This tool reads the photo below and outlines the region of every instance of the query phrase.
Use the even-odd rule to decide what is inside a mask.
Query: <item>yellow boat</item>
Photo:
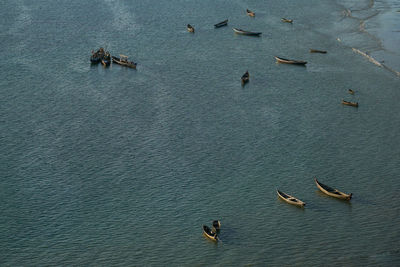
[[[211,231],[211,230],[208,226],[204,225],[203,226],[203,235],[210,239],[211,240],[217,242],[219,240],[217,234],[217,233]]]
[[[343,193],[336,189],[330,187],[321,183],[315,178],[314,179],[316,184],[319,189],[324,193],[330,196],[341,199],[346,200],[350,200],[352,197],[352,193],[348,194]]]
[[[286,202],[290,204],[302,207],[305,206],[305,202],[302,201],[292,196],[278,190],[277,189],[277,193],[280,198]]]

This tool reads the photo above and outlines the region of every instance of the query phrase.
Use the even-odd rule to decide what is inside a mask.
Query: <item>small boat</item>
[[[242,75],[241,80],[242,86],[244,86],[249,80],[249,72],[247,71],[246,70],[245,74]]]
[[[358,107],[358,102],[354,102],[346,101],[342,99],[342,102],[340,102],[344,105],[353,106],[354,107]]]
[[[196,32],[195,31],[194,27],[189,24],[187,24],[187,30],[192,33]]]
[[[321,53],[325,54],[328,52],[324,50],[310,49],[310,53]]]
[[[348,194],[346,194],[328,186],[321,183],[315,178],[314,179],[316,184],[319,189],[324,193],[330,196],[341,199],[346,200],[350,200],[352,197],[352,193]]]
[[[235,28],[233,28],[234,32],[238,34],[252,36],[259,36],[263,33],[259,32],[255,32],[247,31],[241,29]]]
[[[101,60],[102,65],[106,67],[108,67],[111,63],[111,56],[109,52],[106,52],[104,56]]]
[[[213,241],[217,241],[216,242],[219,240],[218,237],[217,233],[216,233],[212,231],[211,230],[208,226],[204,225],[203,226],[203,235],[204,235]]]
[[[276,56],[275,55],[275,60],[276,58],[277,62],[282,63],[289,64],[304,65],[308,63],[305,61],[292,60],[283,58]]]
[[[292,23],[294,21],[291,19],[281,18],[281,21],[284,22],[288,23]]]
[[[227,26],[228,22],[228,19],[225,20],[214,25],[215,28],[219,28],[225,26]]]
[[[221,224],[219,220],[214,220],[212,223],[212,228],[213,232],[218,233],[220,230]]]
[[[290,204],[302,207],[305,206],[305,203],[302,201],[292,196],[278,190],[277,189],[277,193],[280,198]]]
[[[96,64],[100,63],[105,54],[105,52],[103,48],[101,47],[100,49],[95,52],[92,49],[92,54],[90,58],[90,60],[92,64]]]
[[[112,60],[112,62],[117,64],[131,68],[132,68],[136,69],[137,63],[136,63],[132,61],[128,61],[128,57],[124,55],[120,55],[120,58],[113,56],[111,56]]]
[[[255,17],[255,13],[251,11],[248,9],[246,9],[246,13],[248,16]]]
[[[348,93],[354,95],[355,92],[351,89],[348,89]]]

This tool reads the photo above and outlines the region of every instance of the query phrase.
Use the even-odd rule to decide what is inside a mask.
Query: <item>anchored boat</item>
[[[277,193],[280,198],[286,202],[290,204],[302,207],[305,206],[305,202],[302,201],[292,196],[278,190],[277,189]]]
[[[352,193],[348,194],[342,192],[336,189],[330,187],[320,182],[315,178],[314,179],[317,186],[320,190],[321,191],[326,194],[333,197],[345,200],[350,200],[352,197]]]

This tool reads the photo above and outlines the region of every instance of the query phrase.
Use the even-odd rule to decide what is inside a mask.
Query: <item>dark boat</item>
[[[214,25],[215,28],[219,28],[225,26],[227,26],[228,22],[228,19],[225,20]]]
[[[246,31],[241,29],[235,28],[233,28],[234,32],[238,34],[250,36],[257,36],[257,37],[261,35],[263,33],[261,32],[256,32]]]
[[[302,201],[292,196],[278,190],[277,189],[277,193],[280,198],[290,204],[302,207],[305,206],[305,203]]]
[[[249,80],[249,72],[247,71],[246,70],[245,74],[242,75],[241,80],[242,86],[244,86]]]
[[[281,21],[284,22],[288,23],[292,23],[294,21],[291,19],[281,18]]]
[[[330,196],[341,199],[346,200],[350,200],[352,197],[352,193],[348,194],[346,194],[328,186],[319,182],[315,177],[314,179],[316,184],[319,189],[324,193]]]
[[[248,9],[246,9],[246,13],[248,16],[255,17],[255,13],[251,11]]]
[[[128,61],[128,57],[124,55],[120,55],[120,58],[114,56],[110,57],[112,58],[112,62],[117,64],[131,68],[132,68],[136,69],[137,63],[136,63],[132,61]]]
[[[105,54],[105,52],[103,48],[101,47],[100,49],[95,52],[92,49],[92,54],[90,58],[90,60],[92,64],[96,64],[100,63]]]
[[[310,49],[310,53],[321,53],[325,54],[328,52],[324,50]]]
[[[355,92],[351,89],[348,89],[348,93],[354,95]]]
[[[308,63],[305,61],[292,60],[279,57],[275,56],[275,59],[278,61],[276,62],[282,63],[289,64],[304,65]]]
[[[108,67],[111,63],[111,56],[109,52],[108,53],[107,51],[101,60],[102,65],[106,67]]]
[[[214,220],[212,224],[212,228],[213,232],[218,233],[220,230],[221,224],[219,220]]]
[[[211,231],[211,230],[208,226],[204,225],[203,226],[203,234],[207,237],[213,241],[217,241],[216,242],[219,240],[218,237],[217,233]]]
[[[345,105],[356,107],[358,107],[358,102],[354,102],[346,101],[342,99],[342,104]]]
[[[196,32],[195,31],[194,27],[189,24],[187,24],[187,30],[192,33]]]

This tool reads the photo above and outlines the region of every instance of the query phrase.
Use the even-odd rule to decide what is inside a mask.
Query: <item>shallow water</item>
[[[399,209],[394,200],[399,193],[399,90],[400,80],[394,73],[373,64],[350,48],[378,51],[382,47],[359,30],[358,22],[343,16],[344,2],[293,1],[129,1],[17,1],[1,2],[2,17],[0,36],[2,43],[1,106],[0,202],[0,266],[46,265],[117,266],[169,265],[200,266],[286,265],[315,266],[339,264],[347,266],[394,265],[400,261],[400,253],[396,246],[399,239]],[[90,50],[104,46],[114,55],[125,54],[138,63],[137,71],[114,65],[107,69],[89,64]],[[329,198],[318,192],[313,180],[315,176],[322,182],[355,196],[350,203]],[[212,244],[201,235],[201,226],[215,219],[222,221],[221,244]],[[277,200],[276,188],[300,198],[308,204],[303,210]],[[274,55],[308,61],[307,67],[276,64]],[[234,35],[232,27],[264,32],[260,38]],[[250,73],[250,82],[243,88],[239,78],[247,69]],[[340,105],[342,99],[359,102],[359,109]],[[229,26],[215,30],[212,25],[227,18]],[[309,48],[327,50],[328,54],[309,54]],[[245,8],[256,11],[256,18],[246,17]],[[188,22],[196,28],[195,35],[185,31]],[[294,19],[293,25],[281,22],[281,17]],[[351,87],[356,95],[346,93]]]

